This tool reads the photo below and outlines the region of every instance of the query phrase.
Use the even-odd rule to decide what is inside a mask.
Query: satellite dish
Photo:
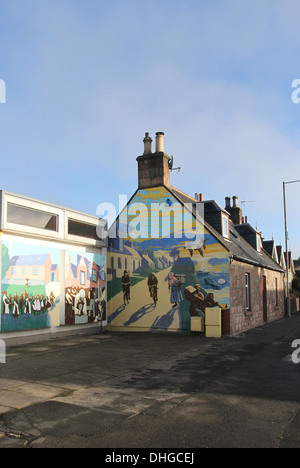
[[[169,165],[169,169],[172,170],[173,168],[173,155],[172,155],[169,160],[168,165]]]

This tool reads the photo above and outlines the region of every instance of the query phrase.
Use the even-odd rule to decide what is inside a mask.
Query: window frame
[[[222,213],[221,219],[222,229],[222,234],[224,238],[229,239],[229,218],[226,214]]]
[[[25,197],[18,196],[14,194],[8,193],[2,191],[1,198],[1,209],[2,213],[1,220],[1,231],[11,231],[20,233],[24,235],[28,235],[61,240],[63,237],[63,222],[64,214],[63,209],[44,202],[41,202]],[[57,217],[57,222],[56,231],[49,230],[12,222],[8,221],[8,205],[14,205],[18,207],[27,209],[39,212],[43,212]]]
[[[249,272],[245,272],[245,287],[246,299],[245,304],[246,312],[251,312],[251,275]]]

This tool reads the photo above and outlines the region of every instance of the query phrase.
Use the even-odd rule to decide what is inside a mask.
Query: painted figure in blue
[[[173,272],[170,272],[168,276],[169,289],[171,292],[170,301],[173,305],[172,306],[173,308],[177,306],[179,302],[183,299],[180,288],[181,284],[179,280],[178,280]]]

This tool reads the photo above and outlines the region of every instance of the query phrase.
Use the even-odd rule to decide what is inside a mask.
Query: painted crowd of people
[[[3,296],[3,315],[12,315],[16,318],[25,314],[31,315],[39,315],[47,313],[55,301],[55,297],[52,291],[49,297],[42,294],[33,294],[30,296],[28,292],[24,291],[19,296],[17,292],[13,296],[6,291],[2,292]]]
[[[75,316],[87,316],[93,321],[97,317],[101,317],[104,321],[106,317],[106,291],[103,286],[98,297],[98,290],[94,288],[88,288],[84,289],[76,286],[66,288],[65,295],[65,301],[66,307],[65,309],[66,323],[74,323]]]

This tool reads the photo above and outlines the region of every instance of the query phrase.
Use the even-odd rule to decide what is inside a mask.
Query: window
[[[85,223],[77,221],[72,219],[68,219],[68,234],[76,236],[84,237],[86,238],[99,240],[99,238],[97,234],[97,226],[95,225]]]
[[[24,276],[26,273],[26,268],[24,267],[22,267],[22,275]]]
[[[278,292],[278,278],[275,278],[275,305],[277,306],[279,305]]]
[[[35,275],[39,275],[39,268],[37,267],[33,267],[32,270],[32,274]]]
[[[7,206],[7,222],[22,225],[51,231],[58,232],[58,215],[54,215],[50,213],[32,209],[25,207],[8,203]]]
[[[122,268],[122,264],[121,259],[122,258],[118,257],[118,268],[121,269]]]
[[[85,273],[84,271],[80,271],[80,283],[81,285],[85,285]]]
[[[223,237],[228,238],[229,238],[229,226],[228,217],[226,215],[222,214],[222,233]]]
[[[96,269],[92,269],[92,281],[95,282],[97,281],[97,273]]]
[[[257,251],[260,252],[261,252],[261,238],[259,234],[256,234],[256,235]]]
[[[250,277],[250,273],[246,273],[245,275],[245,279],[246,297],[246,310],[249,311],[251,310],[251,292]]]
[[[16,267],[12,267],[11,273],[12,275],[16,275]]]

